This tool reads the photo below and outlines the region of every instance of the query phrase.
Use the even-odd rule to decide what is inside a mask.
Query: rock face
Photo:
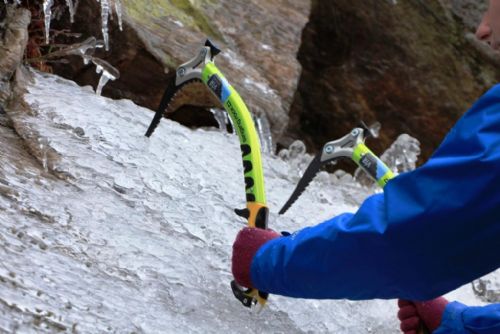
[[[10,94],[10,80],[19,64],[21,63],[26,44],[28,40],[28,33],[27,28],[30,21],[30,12],[24,9],[17,9],[12,5],[0,6],[0,33],[1,37],[0,42],[0,103],[2,104]]]
[[[206,38],[210,37],[224,52],[215,60],[221,70],[240,93],[251,111],[257,115],[264,115],[269,119],[275,138],[279,139],[288,121],[288,110],[292,102],[301,67],[295,57],[300,45],[300,34],[308,18],[310,2],[301,0],[257,0],[245,1],[241,0],[197,1],[180,0],[176,1],[155,1],[123,0],[125,28],[123,33],[117,30],[117,19],[112,22],[110,31],[111,53],[97,55],[121,70],[121,79],[107,85],[102,92],[105,96],[130,98],[140,105],[156,110],[168,78],[176,67],[194,56]],[[100,36],[99,9],[95,1],[84,0],[80,2],[73,29],[88,35]],[[55,72],[80,83],[96,85],[97,79],[92,68],[83,66],[80,60],[76,59],[69,65],[56,65]],[[193,105],[200,104],[193,98]],[[201,112],[197,107],[194,112]]]
[[[480,20],[482,14],[487,7],[487,1],[465,0],[441,0],[441,4],[455,16],[462,21],[465,28],[473,31],[476,27]]]
[[[497,78],[494,56],[487,55],[478,43],[473,43],[470,35],[472,27],[479,21],[480,6],[471,1],[350,1],[346,0],[330,1],[315,0],[312,4],[310,20],[303,32],[302,43],[298,57],[303,67],[297,93],[291,108],[287,133],[290,137],[305,139],[311,151],[319,149],[325,142],[342,136],[361,120],[369,123],[376,120],[382,123],[381,140],[370,144],[378,152],[387,147],[403,131],[421,140],[424,161],[430,155],[456,120]]]

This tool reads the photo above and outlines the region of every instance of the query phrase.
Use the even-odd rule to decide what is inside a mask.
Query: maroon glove
[[[436,330],[440,326],[444,312],[446,307],[449,302],[444,297],[439,297],[430,301],[422,302],[414,302],[419,316],[423,321],[428,329],[432,332]]]
[[[280,236],[281,235],[272,230],[267,230],[256,228],[244,228],[239,232],[233,245],[232,266],[232,272],[236,282],[240,285],[248,288],[253,287],[251,280],[251,275],[250,271],[253,258],[261,246],[267,242]]]
[[[400,321],[400,328],[404,334],[417,334],[422,325],[422,322],[418,315],[416,306],[412,302],[400,299],[398,302],[399,309],[398,313],[398,317]]]
[[[413,302],[402,300],[398,300],[399,311],[398,312],[398,317],[401,322],[401,330],[406,334],[418,334],[422,324],[432,333],[434,331],[438,328],[441,322],[444,311],[448,302],[445,298],[441,297],[425,302]]]

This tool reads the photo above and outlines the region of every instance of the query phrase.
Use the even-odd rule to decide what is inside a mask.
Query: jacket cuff
[[[471,334],[464,328],[463,316],[463,312],[469,307],[459,302],[450,302],[445,308],[440,326],[432,334],[447,334],[451,333],[460,334]]]
[[[259,261],[260,255],[264,253],[266,249],[276,242],[280,242],[278,241],[282,238],[277,238],[268,241],[261,246],[257,251],[255,255],[252,260],[250,267],[250,278],[252,282],[252,287],[264,292],[269,292],[269,280],[263,279],[263,276],[266,272],[266,265],[265,261]]]

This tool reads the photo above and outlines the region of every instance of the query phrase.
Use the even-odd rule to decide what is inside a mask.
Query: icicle
[[[98,43],[95,37],[90,37],[84,41],[80,43],[76,43],[64,49],[54,52],[53,55],[57,55],[59,57],[70,55],[74,55],[81,56],[83,59],[84,64],[88,64],[91,58],[94,53]]]
[[[121,0],[115,0],[115,12],[118,18],[119,27],[120,31],[123,31],[122,20],[122,7]]]
[[[109,0],[100,0],[101,6],[101,17],[102,23],[101,21],[102,28],[102,32],[105,46],[105,50],[108,51],[109,49],[109,43],[108,24],[109,12],[110,8],[109,5]]]
[[[102,73],[98,85],[96,89],[96,94],[101,95],[103,88],[109,80],[114,80],[119,79],[120,75],[119,71],[107,62],[99,58],[91,57],[92,62],[96,65],[96,73]]]
[[[40,156],[43,169],[47,172],[48,170],[48,165],[47,152],[49,147],[49,143],[47,139],[45,138],[39,138],[38,141],[39,142]]]
[[[229,126],[230,124],[230,128],[232,132],[232,133],[236,134],[236,132],[234,124],[231,117],[228,116],[226,112],[226,114],[228,122]]]
[[[96,95],[97,95],[101,96],[102,90],[103,88],[109,80],[108,76],[107,76],[104,71],[101,76],[97,87],[96,90]],[[97,66],[96,69],[96,73],[100,73],[103,72],[103,68],[101,66]]]
[[[273,143],[271,131],[269,123],[265,115],[260,115],[262,116],[254,117],[254,119],[258,134],[259,134],[261,146],[261,150],[264,152],[268,153],[272,153],[273,151]]]
[[[228,119],[227,113],[223,110],[218,108],[211,108],[210,111],[213,115],[218,124],[218,126],[221,132],[226,133],[227,133],[227,125],[229,120]]]
[[[66,3],[68,7],[70,15],[70,22],[73,23],[74,23],[74,13],[75,15],[73,1],[71,0],[66,0]]]
[[[369,126],[369,129],[374,138],[378,138],[380,134],[381,127],[381,123],[377,122],[375,122]]]
[[[51,8],[53,4],[53,0],[44,0],[43,5],[44,14],[45,20],[45,30],[46,44],[49,44],[49,37],[50,27],[51,15],[52,13]]]
[[[63,49],[51,53],[51,56],[55,58],[60,57],[64,57],[70,55],[76,55],[82,57],[84,64],[88,64],[90,61],[94,53],[96,48],[102,48],[102,41],[97,41],[95,37],[89,37],[84,41],[80,43],[76,43],[69,46]]]
[[[75,54],[80,55],[82,58],[85,65],[89,64],[90,61],[94,53],[97,46],[97,42],[95,38],[94,37],[90,37],[75,48]]]

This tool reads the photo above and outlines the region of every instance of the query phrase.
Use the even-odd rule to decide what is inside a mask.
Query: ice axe
[[[151,136],[165,114],[173,112],[182,105],[182,99],[187,97],[185,93],[194,85],[204,85],[227,112],[235,126],[235,130],[239,138],[242,158],[246,197],[246,208],[234,210],[238,215],[245,218],[249,227],[266,229],[268,224],[268,208],[266,202],[261,154],[259,138],[251,115],[239,94],[230,84],[214,63],[214,57],[222,51],[208,39],[195,57],[178,67],[175,76],[164,92],[163,97],[151,123],[145,135],[149,137]],[[246,289],[239,286],[236,282],[232,280],[231,287],[234,295],[244,306],[249,307],[256,304],[264,306],[269,295],[254,288]]]

